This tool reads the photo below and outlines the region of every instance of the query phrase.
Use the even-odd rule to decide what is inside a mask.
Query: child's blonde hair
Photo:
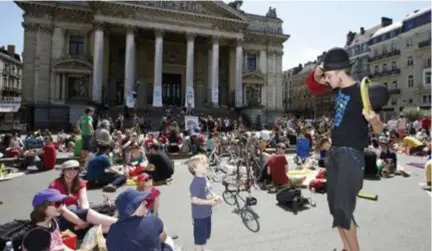
[[[188,169],[191,174],[195,176],[196,173],[195,172],[197,165],[198,165],[206,160],[207,158],[208,157],[203,154],[197,154],[199,155],[192,156],[192,157],[188,159],[187,163]]]

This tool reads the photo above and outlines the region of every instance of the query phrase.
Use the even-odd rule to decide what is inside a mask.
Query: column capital
[[[107,27],[105,23],[97,21],[93,22],[93,25],[95,30],[103,30],[107,28],[105,27]]]
[[[126,25],[125,27],[127,31],[127,34],[133,33],[132,34],[136,32],[137,28],[136,26],[130,25]]]
[[[163,37],[164,35],[164,33],[165,31],[161,29],[155,29],[154,32],[155,32],[155,36],[158,37]]]
[[[239,46],[243,46],[243,44],[245,40],[244,38],[237,38],[236,41],[236,45]]]
[[[194,33],[188,32],[187,34],[186,32],[186,37],[188,41],[190,40],[194,40],[196,37],[196,33]]]
[[[220,43],[219,42],[221,38],[221,37],[217,35],[213,35],[212,38],[212,44],[216,43]]]

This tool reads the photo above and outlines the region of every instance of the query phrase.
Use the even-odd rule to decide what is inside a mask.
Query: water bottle
[[[4,249],[2,250],[5,251],[14,251],[13,246],[13,245],[12,241],[7,241]]]

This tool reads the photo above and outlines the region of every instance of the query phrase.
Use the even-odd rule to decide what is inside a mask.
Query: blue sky
[[[270,6],[276,8],[278,17],[284,20],[283,28],[284,32],[292,36],[284,45],[283,69],[287,69],[308,61],[312,61],[323,51],[336,46],[343,46],[348,31],[359,31],[360,27],[371,27],[379,23],[382,16],[393,18],[393,20],[400,20],[409,13],[417,9],[423,9],[431,6],[430,2],[426,1],[256,1],[250,0],[243,3],[242,9],[247,12],[264,15]],[[2,24],[2,33],[0,37],[0,45],[15,44],[18,52],[22,52],[23,46],[22,11],[11,1],[0,1],[0,21]]]

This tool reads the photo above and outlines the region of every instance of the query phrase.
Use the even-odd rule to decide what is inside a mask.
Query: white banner
[[[189,103],[191,107],[191,108],[195,108],[194,103],[194,88],[192,87],[186,87],[185,98],[185,107],[188,107]]]
[[[161,86],[154,86],[153,91],[153,107],[163,107],[162,100],[162,90]]]
[[[213,86],[212,85],[211,95],[212,95],[211,99],[211,103],[215,105],[218,105],[219,103],[219,88],[217,84]]]
[[[19,108],[20,110],[21,103],[0,101],[0,113],[11,113],[18,112]]]
[[[188,130],[189,132],[193,132],[194,129],[199,127],[199,121],[198,116],[184,116],[185,120],[184,122],[185,126],[185,130]]]

